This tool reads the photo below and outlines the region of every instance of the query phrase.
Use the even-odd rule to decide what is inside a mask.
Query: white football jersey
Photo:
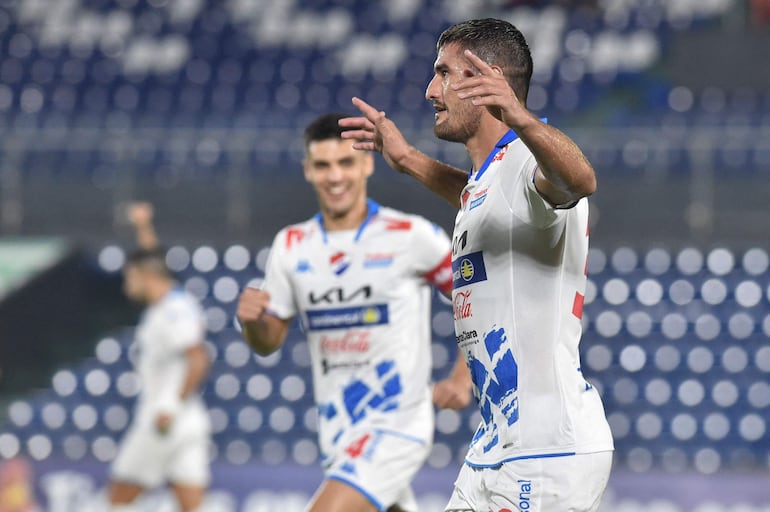
[[[492,467],[509,460],[611,450],[614,446],[598,392],[582,377],[578,347],[582,329],[581,325],[588,247],[588,203],[584,198],[571,209],[555,209],[537,191],[533,182],[538,163],[525,144],[511,131],[503,137],[480,170],[472,175],[461,196],[461,208],[456,217],[453,240],[453,305],[458,346],[467,359],[483,419],[471,443],[466,462],[475,467]]]
[[[336,450],[350,442],[353,428],[363,425],[430,443],[433,423],[416,427],[413,420],[417,410],[430,404],[431,352],[431,283],[448,292],[451,288],[451,242],[443,231],[423,218],[380,206],[370,200],[368,217],[358,230],[326,232],[320,214],[300,224],[286,227],[275,236],[262,288],[270,294],[269,313],[284,319],[299,316],[306,335],[311,355],[315,399],[319,413],[319,435],[324,464],[328,463]]]
[[[135,364],[142,385],[137,404],[136,422],[141,425],[153,425],[157,414],[161,412],[173,413],[175,427],[197,432],[208,429],[209,421],[202,399],[198,393],[193,393],[180,403],[179,398],[187,371],[186,350],[203,342],[205,335],[205,319],[199,303],[193,296],[178,287],[170,291],[159,301],[146,309],[136,330],[135,341],[138,352]]]

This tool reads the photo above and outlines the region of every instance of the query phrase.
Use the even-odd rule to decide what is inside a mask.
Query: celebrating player
[[[350,142],[342,140],[339,121],[344,115],[324,115],[306,127],[304,175],[316,192],[321,212],[307,221],[281,230],[274,240],[262,290],[247,288],[241,295],[237,312],[246,341],[260,354],[270,354],[283,344],[292,318],[299,315],[306,331],[312,358],[314,393],[319,413],[319,433],[325,479],[308,508],[312,512],[362,512],[378,510],[414,510],[415,504],[409,483],[430,452],[434,426],[430,381],[431,361],[430,283],[449,294],[452,282],[450,241],[444,232],[421,217],[386,208],[367,198],[366,183],[374,168],[372,154],[354,150]],[[463,408],[471,401],[471,382],[464,361],[459,357],[450,377],[433,386],[433,401],[441,407]]]
[[[458,208],[453,241],[455,325],[459,347],[467,359],[482,417],[446,511],[596,511],[610,475],[613,443],[598,392],[583,379],[578,351],[588,246],[588,204],[584,198],[595,191],[596,181],[593,169],[578,147],[563,133],[535,117],[525,106],[532,70],[530,51],[522,34],[511,24],[494,18],[463,22],[446,29],[438,39],[434,74],[425,94],[436,110],[434,132],[441,139],[465,144],[472,163],[470,174],[431,159],[410,146],[392,121],[384,114],[358,98],[352,100],[364,116],[341,121],[345,138],[357,140],[356,149],[380,151],[395,170],[411,175]]]
[[[129,209],[129,219],[135,227],[139,248],[129,256],[124,272],[124,290],[130,299],[146,304],[147,308],[135,332],[138,349],[137,370],[142,384],[132,425],[126,434],[112,469],[109,498],[113,512],[124,511],[145,490],[169,482],[183,512],[191,512],[199,509],[210,479],[208,449],[210,427],[207,411],[197,392],[209,369],[209,357],[204,345],[205,322],[201,308],[196,299],[178,287],[166,266],[164,254],[159,248],[152,222],[152,207],[144,203],[136,203]]]

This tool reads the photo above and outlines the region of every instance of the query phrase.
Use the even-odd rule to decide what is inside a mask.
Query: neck
[[[481,122],[479,128],[473,136],[465,142],[466,149],[470,157],[474,171],[478,171],[494,148],[497,143],[510,129],[507,125],[488,114],[484,114],[490,118]]]
[[[339,216],[333,215],[322,209],[321,213],[323,218],[324,226],[327,232],[334,231],[351,230],[359,228],[367,218],[368,214],[368,204],[365,196],[356,202],[352,208],[344,214]]]
[[[148,287],[147,296],[147,302],[150,304],[154,304],[160,301],[174,287],[174,283],[172,280],[163,278],[158,280]]]

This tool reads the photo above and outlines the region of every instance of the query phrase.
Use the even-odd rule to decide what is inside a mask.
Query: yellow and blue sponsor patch
[[[453,277],[453,288],[456,289],[475,283],[487,280],[486,270],[484,263],[483,252],[479,251],[457,257],[452,263]]]
[[[388,304],[374,304],[363,306],[328,309],[309,310],[306,314],[307,318],[307,328],[310,330],[321,330],[342,329],[356,327],[371,327],[381,325],[389,324]]]

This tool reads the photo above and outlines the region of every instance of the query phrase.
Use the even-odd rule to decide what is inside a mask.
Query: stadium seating
[[[690,470],[708,474],[724,469],[758,469],[770,465],[767,412],[770,407],[770,347],[766,342],[770,332],[770,259],[766,250],[757,247],[738,254],[721,247],[705,253],[690,247],[674,253],[658,247],[642,253],[622,246],[613,250],[592,249],[589,258],[589,279],[585,302],[582,369],[589,382],[601,392],[616,442],[616,464],[640,473],[655,468],[674,473]],[[250,282],[259,283],[268,253],[267,247],[254,252],[240,245],[218,251],[206,245],[192,249],[176,246],[168,250],[167,262],[179,274],[181,284],[203,302],[208,320],[208,345],[215,362],[203,394],[212,416],[215,458],[239,465],[255,459],[272,465],[290,461],[305,465],[317,464],[316,413],[313,403],[308,347],[299,328],[293,328],[283,349],[267,358],[254,355],[242,340],[232,320],[239,288]],[[93,358],[74,368],[61,369],[52,377],[51,388],[11,404],[7,410],[9,420],[0,433],[0,455],[9,457],[20,450],[41,461],[53,454],[76,460],[91,456],[104,462],[113,458],[118,440],[130,418],[131,405],[139,387],[131,365],[131,328],[100,340]],[[460,412],[438,412],[436,443],[428,464],[438,469],[461,460],[480,418],[475,406]],[[438,380],[447,374],[455,356],[450,306],[436,297],[433,314],[433,375]],[[95,258],[106,274],[120,270],[125,254],[119,246],[107,246]]]
[[[537,66],[528,103],[533,110],[553,116],[560,126],[568,126],[590,111],[608,130],[575,135],[595,161],[605,166],[637,172],[651,165],[684,171],[699,164],[689,152],[691,137],[684,129],[705,125],[704,136],[728,141],[724,148],[709,150],[710,161],[722,167],[748,170],[766,167],[770,152],[766,137],[754,129],[768,126],[768,91],[707,89],[697,92],[661,81],[648,72],[662,57],[666,42],[675,32],[706,28],[735,5],[735,0],[709,2],[648,0],[637,2],[606,0],[593,9],[570,9],[539,1],[539,7],[505,7],[506,2],[457,3],[440,0],[364,1],[316,1],[310,6],[296,1],[168,2],[132,0],[113,2],[76,0],[51,4],[44,0],[24,0],[0,6],[0,44],[7,53],[0,67],[0,132],[13,134],[0,151],[14,155],[26,172],[92,173],[98,182],[125,167],[151,175],[216,173],[238,164],[260,173],[280,162],[296,162],[299,152],[297,133],[316,115],[331,110],[351,111],[350,97],[359,95],[393,115],[416,143],[453,162],[455,153],[445,145],[436,145],[431,133],[432,110],[422,97],[433,66],[435,37],[447,25],[470,16],[496,15],[513,20],[530,38]],[[619,95],[634,95],[633,101],[606,101]]]

